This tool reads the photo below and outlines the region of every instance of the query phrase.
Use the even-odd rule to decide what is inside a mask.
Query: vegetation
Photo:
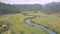
[[[55,13],[60,14],[60,2],[51,2],[53,3],[48,3],[44,5],[42,6],[44,6],[42,12],[49,14],[54,14]]]
[[[20,13],[20,10],[19,10],[15,7],[9,4],[1,3],[0,1],[0,15],[3,14],[3,15],[6,14],[11,14],[16,13]]]
[[[35,26],[32,26],[25,23],[24,20],[25,18],[34,17],[32,16],[25,16],[21,14],[11,14],[9,15],[4,15],[0,16],[0,21],[4,21],[8,23],[9,22],[11,22],[11,25],[8,31],[6,32],[1,33],[4,34],[2,33],[10,34],[49,34],[47,32],[42,29]],[[1,30],[0,29],[0,31],[1,31]]]
[[[60,34],[60,17],[58,17],[58,16],[53,14],[49,15],[43,14],[45,13],[41,13],[39,14],[40,18],[32,19],[32,21],[36,23],[45,27],[56,32],[58,34]]]
[[[32,19],[32,21],[47,28],[54,31],[58,34],[60,34],[60,2],[54,2],[43,5],[38,4],[34,4],[22,5],[23,4],[19,5],[13,5],[2,3],[0,1],[0,33],[3,34],[48,34],[46,31],[42,29],[35,26],[33,26],[29,25],[24,22],[24,19],[36,16],[39,16],[41,18]],[[1,26],[6,25],[8,27],[4,27],[4,28]],[[40,13],[43,12],[45,13]],[[18,14],[19,13],[21,14]],[[3,32],[4,31],[6,32]],[[2,32],[4,33],[1,33]]]
[[[21,12],[26,13],[30,12],[28,11],[32,12],[36,12],[34,13],[40,12],[38,13],[43,12],[47,14],[60,14],[60,2],[56,2],[48,3],[44,5],[38,4],[23,4],[17,5],[19,4],[14,5],[16,4],[12,5],[3,3],[0,2],[0,14],[8,14],[19,13],[23,13]]]

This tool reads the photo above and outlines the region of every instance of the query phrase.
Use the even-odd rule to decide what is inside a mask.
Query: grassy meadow
[[[51,30],[52,30],[58,34],[60,34],[60,19],[59,15],[55,15],[53,14],[49,15],[42,13],[41,13],[37,15],[41,17],[40,18],[32,19],[32,21],[36,23],[45,27]]]
[[[33,16],[26,16],[22,14],[9,14],[7,15],[0,15],[0,24],[2,22],[7,23],[11,23],[11,24],[8,30],[6,31],[4,31],[0,34],[49,34],[44,30],[35,26],[32,26],[25,23],[24,20],[26,18],[35,17]],[[0,32],[2,29],[3,28],[0,28]],[[36,20],[36,22],[37,22],[37,21]]]

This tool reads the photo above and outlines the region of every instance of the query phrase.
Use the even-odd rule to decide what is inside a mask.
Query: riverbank
[[[25,22],[30,25],[35,26],[41,28],[47,32],[49,34],[56,34],[56,33],[42,26],[35,23],[32,23],[31,19],[25,19]]]

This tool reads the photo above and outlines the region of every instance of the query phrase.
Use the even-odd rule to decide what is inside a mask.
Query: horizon
[[[8,4],[42,4],[42,5],[53,2],[60,2],[60,0],[11,0],[13,1],[9,0],[0,0],[0,2]]]

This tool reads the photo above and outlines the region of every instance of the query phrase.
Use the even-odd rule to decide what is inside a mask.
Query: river
[[[31,19],[27,18],[25,19],[25,23],[26,23],[30,25],[33,25],[40,28],[44,29],[48,34],[57,34],[55,32],[48,29],[43,26],[33,23],[32,23]]]

